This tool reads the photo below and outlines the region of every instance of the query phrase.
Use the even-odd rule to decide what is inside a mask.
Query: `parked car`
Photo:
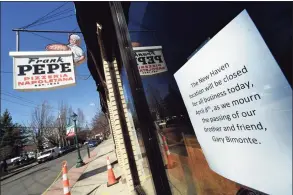
[[[68,151],[71,152],[77,149],[76,145],[70,145],[72,146],[68,146]]]
[[[27,163],[29,159],[28,154],[27,153],[23,153],[19,156],[21,157],[18,159],[17,165],[21,165]]]
[[[101,136],[98,138],[99,144],[103,142],[105,138],[103,137],[105,136]]]
[[[64,147],[60,148],[59,153],[60,157],[62,155],[64,155],[70,152],[70,148],[66,146],[67,147]]]
[[[35,153],[36,152],[28,152],[28,158],[33,159],[31,158],[36,158]]]
[[[88,142],[88,146],[91,147],[96,147],[98,145],[98,141],[94,140],[92,140]]]
[[[18,164],[18,161],[22,158],[19,156],[17,157],[11,158],[9,164],[16,165]]]
[[[49,149],[43,152],[39,153],[37,159],[38,163],[41,163],[46,161],[51,160],[58,157],[59,155],[59,149],[58,147],[54,147],[56,148]]]

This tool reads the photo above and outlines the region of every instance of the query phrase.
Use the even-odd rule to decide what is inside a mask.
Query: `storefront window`
[[[290,4],[280,3],[264,3],[196,2],[133,2],[130,7],[128,28],[135,54],[139,51],[149,52],[154,47],[160,47],[167,70],[157,72],[143,69],[148,67],[139,67],[143,88],[154,124],[156,128],[156,134],[160,148],[162,158],[166,166],[165,169],[171,189],[173,194],[228,195],[245,194],[244,189],[249,189],[255,193],[262,193],[243,185],[237,183],[218,174],[211,169],[196,134],[179,89],[174,77],[175,73],[212,38],[242,11],[246,10],[251,17],[277,61],[290,85],[291,80],[286,72],[290,67],[289,41],[292,36],[290,15],[291,11]],[[143,151],[144,147],[139,126],[141,121],[137,120],[135,107],[131,95],[126,73],[123,66],[122,71],[122,80],[127,103],[127,108],[133,119],[133,125],[136,129],[138,141]],[[148,159],[141,150],[145,170],[149,171],[148,166]],[[280,32],[275,32],[277,27]]]

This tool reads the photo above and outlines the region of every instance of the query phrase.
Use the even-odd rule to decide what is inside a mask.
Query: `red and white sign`
[[[66,128],[66,134],[68,137],[75,136],[75,134],[74,125],[72,125]]]
[[[75,72],[72,53],[71,51],[48,51],[46,52],[10,52],[10,54],[13,58],[13,71],[14,89],[22,91],[32,91],[45,90],[72,86],[76,84],[75,76]]]
[[[140,75],[142,76],[147,75],[152,75],[157,74],[168,71],[167,68],[163,55],[161,46],[153,46],[149,47],[133,47],[133,51],[134,50],[137,63]]]

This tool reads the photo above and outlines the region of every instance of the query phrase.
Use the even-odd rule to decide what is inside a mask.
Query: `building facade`
[[[114,2],[102,5],[97,2],[93,4],[76,4],[78,21],[84,36],[90,56],[96,67],[95,79],[99,90],[102,106],[110,119],[118,162],[123,174],[123,182],[126,182],[130,193],[145,194],[216,194],[291,194],[292,182],[287,173],[292,165],[292,141],[292,115],[286,108],[293,104],[288,101],[292,96],[291,64],[292,38],[292,3],[216,2],[133,2],[129,4]],[[161,46],[168,71],[151,75],[140,75],[133,46]],[[204,74],[212,77],[222,71],[226,72],[222,81],[216,80],[201,90],[195,90],[198,85],[206,81]],[[213,59],[217,59],[222,66],[212,69]],[[234,137],[238,131],[242,131],[241,136],[253,136],[253,138]],[[248,70],[252,75],[243,80],[236,76],[247,75]],[[205,109],[192,110],[200,104],[206,105]],[[244,96],[250,98],[250,104],[240,105],[245,102]],[[280,125],[283,127],[280,134],[274,134]],[[97,35],[97,22],[103,28]],[[246,112],[248,108],[256,108],[252,114]],[[223,39],[217,38],[228,32],[231,33]],[[208,112],[221,113],[202,117]],[[230,105],[237,106],[237,110],[229,110]],[[232,84],[221,87],[228,79]],[[105,17],[101,19],[101,7],[105,8],[103,12]],[[255,117],[248,120],[251,124],[244,118],[249,115]],[[235,65],[239,58],[244,65]],[[236,120],[238,111],[243,119]],[[255,162],[267,162],[265,167]],[[276,179],[287,178],[281,184]],[[245,25],[251,25],[244,34]],[[222,95],[215,89],[224,89]],[[224,30],[227,29],[238,29],[239,25],[243,30]],[[198,78],[198,82],[192,81],[193,77]],[[223,61],[218,53],[226,57]],[[240,40],[238,47],[233,44]],[[190,99],[197,101],[187,104]],[[227,68],[236,67],[229,72]],[[227,129],[220,132],[219,127]],[[227,63],[230,58],[235,61]],[[94,11],[100,14],[91,15]],[[191,89],[187,89],[188,81]],[[235,128],[239,128],[237,132],[233,132]],[[286,168],[280,169],[279,164]],[[259,130],[253,133],[249,130]],[[209,95],[203,96],[204,91]],[[224,96],[232,98],[226,100]],[[285,159],[282,163],[279,158]],[[277,142],[284,143],[279,146]],[[220,135],[224,136],[223,142]],[[254,32],[253,36],[248,32]],[[253,41],[248,37],[254,37]],[[245,88],[245,82],[249,88]],[[219,105],[215,105],[216,99]],[[261,134],[268,129],[267,133]]]

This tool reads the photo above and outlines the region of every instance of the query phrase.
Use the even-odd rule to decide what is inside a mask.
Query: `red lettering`
[[[24,85],[24,82],[18,82],[18,86],[20,86]]]
[[[67,74],[63,74],[63,77],[68,77],[68,75]]]
[[[40,78],[40,76],[36,76],[35,79],[35,80],[39,80]]]
[[[44,75],[43,77],[42,75],[42,79],[46,80],[44,79],[46,79],[46,75]]]
[[[62,78],[59,78],[58,81],[59,82],[63,81]]]
[[[51,79],[52,79],[52,75],[48,75],[48,78]]]
[[[54,78],[58,78],[58,75],[54,75]]]
[[[24,77],[24,81],[29,80],[31,78],[27,77]]]
[[[27,81],[26,80],[25,85],[30,85],[30,83],[31,82]]]
[[[52,78],[51,80],[50,78],[49,83],[53,83],[54,82]]]
[[[69,77],[68,80],[69,81],[73,80],[73,78],[71,77]]]
[[[39,80],[38,83],[43,83],[43,80]]]
[[[37,81],[32,81],[31,84],[33,84],[37,83]]]

